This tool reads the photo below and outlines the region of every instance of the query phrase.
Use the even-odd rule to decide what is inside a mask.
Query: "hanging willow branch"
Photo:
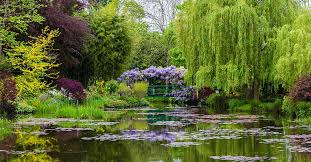
[[[302,5],[294,0],[267,0],[263,1],[251,0],[188,0],[181,6],[182,10],[177,19],[177,33],[180,45],[186,58],[186,62],[188,69],[186,80],[188,84],[195,85],[199,87],[210,86],[225,90],[227,93],[245,87],[259,91],[263,86],[275,81],[281,81],[275,84],[282,83],[280,78],[286,78],[282,76],[275,78],[272,74],[281,73],[276,70],[274,64],[278,61],[274,61],[284,55],[282,51],[282,38],[278,38],[281,33],[279,30],[286,30],[285,26],[293,24],[303,9]],[[303,48],[309,43],[305,43],[300,45],[304,50],[300,52],[306,53],[307,49]],[[307,38],[299,38],[304,41]],[[285,84],[291,84],[292,82]]]

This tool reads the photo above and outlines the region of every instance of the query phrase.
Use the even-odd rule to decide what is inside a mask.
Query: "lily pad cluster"
[[[142,140],[154,142],[155,141],[167,141],[169,142],[176,141],[176,136],[172,134],[166,132],[148,131],[131,130],[129,131],[125,131],[121,133],[123,134],[111,134],[109,133],[94,137],[84,137],[80,139],[85,140],[92,140],[107,141],[111,141],[130,140]]]

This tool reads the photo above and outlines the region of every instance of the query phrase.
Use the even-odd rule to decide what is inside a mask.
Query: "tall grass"
[[[116,108],[145,106],[149,104],[143,99],[132,97],[105,96],[99,95],[92,95],[88,98],[82,103],[77,103],[73,101],[68,100],[66,97],[58,96],[39,97],[31,98],[24,99],[18,102],[18,112],[23,113],[27,113],[31,112],[35,114],[35,117],[64,118],[90,119],[100,119],[111,120],[119,117],[126,112],[113,113],[104,111],[103,108],[106,107],[114,107]]]
[[[41,117],[47,116],[49,117],[66,118],[89,119],[104,119],[108,120],[109,119],[119,117],[120,113],[111,114],[111,113],[106,112],[102,109],[105,102],[106,101],[102,98],[92,98],[94,99],[89,99],[82,104],[77,104],[72,102],[68,100],[63,100],[56,102],[52,100],[54,99],[49,99],[41,102],[35,106],[36,108],[36,115],[37,115]],[[37,102],[38,99],[33,99],[33,102]]]
[[[6,138],[12,131],[11,126],[10,128],[10,123],[9,121],[4,119],[0,119],[0,141]]]

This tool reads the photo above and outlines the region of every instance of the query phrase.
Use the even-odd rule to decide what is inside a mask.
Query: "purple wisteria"
[[[187,103],[185,102],[190,102],[195,98],[196,90],[194,87],[190,86],[188,87],[186,87],[180,90],[177,90],[171,93],[170,96],[170,97],[174,97],[177,102],[182,102]]]
[[[141,81],[145,81],[150,83],[151,84],[169,84],[178,85],[180,86],[184,84],[184,78],[186,71],[186,69],[182,68],[177,68],[174,66],[170,66],[165,68],[152,66],[144,70],[134,69],[125,72],[117,79],[121,82],[125,82],[130,85],[136,82]]]

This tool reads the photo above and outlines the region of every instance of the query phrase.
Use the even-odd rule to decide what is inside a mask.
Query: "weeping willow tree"
[[[276,40],[276,50],[274,54],[273,65],[274,65],[273,72],[274,79],[277,83],[281,83],[287,89],[291,87],[295,81],[300,75],[310,73],[311,71],[311,14],[309,11],[308,13],[301,15],[296,19],[292,25],[286,25],[281,28],[278,32]]]
[[[301,13],[303,9],[302,3],[294,0],[267,0],[263,1],[253,0],[187,0],[181,7],[181,12],[178,16],[177,21],[177,32],[178,40],[185,56],[188,69],[186,80],[188,84],[195,85],[199,87],[209,86],[222,89],[227,93],[244,88],[248,88],[248,94],[253,97],[258,99],[260,94],[260,89],[267,85],[281,80],[271,75],[274,73],[280,73],[275,69],[274,61],[284,55],[282,50],[278,51],[278,56],[274,55],[276,47],[281,48],[281,38],[277,39],[278,35],[283,34],[277,32],[288,25],[290,26]],[[281,79],[286,77],[280,76]],[[301,46],[307,46],[306,44]]]

